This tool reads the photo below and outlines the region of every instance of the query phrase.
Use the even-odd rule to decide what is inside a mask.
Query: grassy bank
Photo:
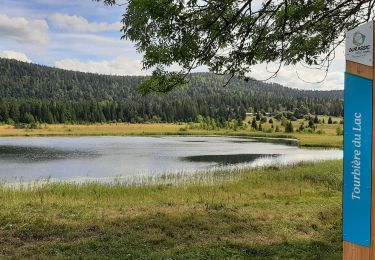
[[[93,184],[78,185],[70,184],[47,184],[41,187],[16,190],[2,186],[0,190],[0,257],[48,259],[53,258],[72,258],[85,257],[89,259],[121,258],[126,259],[219,259],[227,258],[248,259],[341,259],[341,161],[325,162],[278,169],[250,170],[239,173],[226,180],[219,180],[215,183],[186,183],[178,185],[162,185],[132,186]]]
[[[259,137],[282,138],[291,138],[298,139],[301,146],[320,147],[342,147],[343,137],[336,135],[334,125],[324,125],[325,134],[294,133],[288,134],[281,132],[266,133],[257,131],[242,130],[234,131],[222,129],[218,130],[211,130],[191,129],[184,124],[137,124],[117,123],[115,124],[102,124],[80,125],[55,124],[51,125],[41,125],[40,129],[17,129],[9,125],[0,125],[0,137],[33,136],[119,136],[142,135],[146,136],[149,135],[221,135],[236,136]]]

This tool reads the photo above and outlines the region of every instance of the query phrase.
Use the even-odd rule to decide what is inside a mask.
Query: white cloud
[[[343,89],[344,83],[344,71],[345,61],[344,48],[341,46],[337,48],[335,58],[330,66],[328,73],[322,70],[312,69],[301,65],[291,66],[282,66],[276,77],[269,80],[269,82],[273,82],[278,83],[287,87],[302,89],[328,90],[339,89]],[[260,64],[254,66],[249,76],[253,77],[258,80],[264,80],[269,78],[277,68],[276,64]]]
[[[25,44],[23,43],[39,44],[44,45],[48,43],[49,39],[48,30],[49,28],[47,22],[44,20],[33,19],[29,19],[22,17],[9,17],[6,15],[0,14],[0,32],[1,38],[5,39],[7,38],[12,39],[20,43]]]
[[[67,46],[70,44],[79,42],[83,43],[91,48],[92,46],[103,47],[110,49],[114,47],[121,47],[122,50],[124,47],[131,48],[132,52],[136,52],[134,46],[134,44],[126,40],[120,40],[120,36],[119,38],[103,36],[98,35],[94,34],[80,33],[59,33],[53,36],[57,40],[65,46]],[[86,50],[81,50],[84,51]]]
[[[8,50],[4,50],[6,51],[0,51],[0,57],[2,58],[13,59],[25,62],[32,62],[27,56],[26,54],[19,52]]]
[[[115,23],[109,23],[103,22],[99,23],[95,22],[90,22],[83,17],[79,16],[60,13],[57,13],[50,16],[50,21],[54,27],[64,31],[77,32],[83,33],[84,32],[91,32],[89,33],[108,31],[119,31],[122,27],[121,22]]]
[[[131,60],[126,57],[119,57],[112,60],[92,61],[83,62],[76,59],[66,59],[60,60],[55,62],[55,67],[63,69],[102,74],[113,75],[146,75],[147,73],[142,70],[142,65],[141,61],[137,60]]]

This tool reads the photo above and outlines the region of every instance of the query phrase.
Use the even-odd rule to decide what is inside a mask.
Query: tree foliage
[[[137,50],[143,54],[143,65],[145,69],[155,68],[153,76],[142,83],[140,88],[143,93],[158,92],[170,92],[174,87],[186,84],[186,77],[192,69],[203,65],[209,68],[211,72],[233,76],[245,77],[254,64],[275,62],[280,65],[285,64],[295,64],[301,62],[316,68],[328,69],[329,64],[333,57],[335,48],[344,40],[344,32],[373,18],[374,0],[265,0],[261,1],[249,0],[214,0],[210,1],[188,0],[130,0],[123,2],[112,0],[94,0],[110,5],[122,4],[127,6],[123,18],[123,38],[131,40],[136,44]],[[183,69],[179,72],[168,72],[166,68],[177,63]]]
[[[258,127],[257,122],[255,117],[254,116],[251,123],[251,127],[256,130],[258,129]]]
[[[10,120],[23,123],[36,121],[50,123],[83,122],[108,122],[112,121],[123,122],[190,122],[195,121],[198,115],[213,118],[221,124],[227,121],[236,120],[241,123],[249,106],[258,113],[284,111],[281,115],[289,117],[302,108],[315,114],[323,114],[338,116],[343,114],[342,91],[304,91],[283,87],[277,84],[269,84],[255,81],[247,82],[234,78],[232,84],[232,88],[221,88],[225,78],[209,73],[198,73],[192,75],[189,87],[175,90],[169,95],[153,95],[143,96],[137,92],[137,86],[148,77],[129,76],[123,77],[92,74],[69,71],[5,59],[0,59],[0,122],[6,122]]]
[[[292,133],[294,131],[293,126],[291,121],[289,121],[285,126],[285,132],[288,133]]]

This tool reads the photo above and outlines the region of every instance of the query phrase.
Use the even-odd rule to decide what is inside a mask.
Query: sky
[[[20,60],[64,69],[115,75],[148,75],[152,72],[142,70],[142,55],[138,53],[133,43],[129,41],[120,39],[122,35],[120,31],[122,26],[120,22],[126,6],[106,6],[102,3],[94,2],[90,0],[0,0],[0,57]],[[339,47],[336,52],[336,57],[326,77],[325,72],[308,69],[303,66],[286,66],[282,67],[277,77],[268,81],[277,83],[293,88],[322,90],[343,89],[344,69],[344,47]],[[274,64],[259,64],[254,67],[250,75],[256,79],[261,80],[267,79],[275,68]],[[197,71],[207,71],[206,68],[201,68]],[[316,84],[324,78],[324,82]]]

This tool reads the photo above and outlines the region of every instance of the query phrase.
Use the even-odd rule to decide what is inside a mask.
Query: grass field
[[[180,128],[185,125],[173,124],[139,124],[117,123],[115,124],[92,124],[84,125],[62,124],[42,124],[40,129],[17,129],[9,125],[4,125],[0,126],[0,136],[74,136],[119,135],[133,135],[172,134],[177,133]]]
[[[57,259],[73,258],[102,259],[265,259],[341,259],[341,203],[342,161],[331,161],[315,164],[299,165],[287,168],[277,168],[258,170],[245,170],[231,174],[227,173],[227,178],[218,178],[215,183],[195,182],[189,183],[136,186],[94,184],[49,184],[17,188],[0,186],[0,258]]]
[[[321,124],[317,125],[317,130],[321,129],[324,133],[318,134],[302,133],[296,132],[289,134],[282,132],[275,132],[269,133],[257,131],[250,131],[249,129],[236,131],[224,129],[210,130],[194,129],[185,124],[137,124],[117,123],[115,124],[102,124],[80,125],[58,124],[47,125],[45,124],[41,125],[40,129],[17,129],[9,125],[0,125],[0,137],[11,136],[116,136],[139,135],[221,135],[236,136],[259,137],[282,138],[291,138],[298,139],[301,146],[322,147],[343,147],[343,137],[336,134],[336,124]],[[302,121],[293,122],[295,130],[297,129]],[[270,128],[270,124],[266,123],[262,125],[265,129]],[[275,122],[275,127],[281,123]],[[339,120],[339,118],[334,118],[334,120]],[[325,118],[325,123],[329,120]]]
[[[302,164],[285,168],[276,168],[210,173],[215,176],[193,178],[189,181],[166,178],[159,183],[140,186],[132,185],[87,183],[83,184],[51,183],[14,187],[0,184],[0,258],[57,259],[76,258],[101,259],[274,259],[341,259],[341,207],[342,161],[331,161],[313,164]],[[193,128],[186,124],[134,124],[119,123],[115,124],[73,125],[64,124],[54,125],[43,125],[38,129],[17,129],[9,125],[0,125],[0,137],[11,136],[82,136],[171,135],[215,135],[286,138],[298,139],[301,146],[342,147],[342,136],[336,135],[336,125],[319,124],[316,129],[322,129],[321,134],[274,132],[270,133],[246,130],[204,130]],[[302,121],[295,121],[293,126],[296,130]],[[266,123],[262,127],[269,128],[270,124]]]
[[[0,257],[44,259],[58,258],[62,259],[83,257],[89,259],[121,258],[126,259],[222,259],[226,258],[247,259],[341,259],[341,205],[342,161],[332,161],[321,163],[260,170],[245,170],[232,174],[230,178],[219,178],[213,183],[198,182],[188,183],[138,186],[110,185],[92,183],[80,185],[76,184],[52,183],[34,187],[12,188],[0,186]]]

